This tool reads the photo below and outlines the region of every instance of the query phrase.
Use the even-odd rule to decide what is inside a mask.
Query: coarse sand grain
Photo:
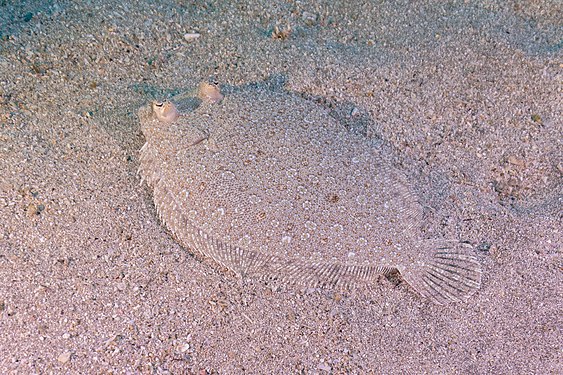
[[[305,373],[374,373],[561,374],[562,261],[561,257],[563,197],[561,1],[433,1],[363,2],[305,1],[301,2],[143,1],[0,1],[0,374],[44,373],[270,374]],[[146,140],[139,126],[138,108],[152,101],[181,100],[181,114],[198,108],[197,88],[204,81],[222,88],[225,101],[238,90],[284,91],[320,108],[334,121],[382,152],[413,184],[422,206],[421,238],[469,241],[483,270],[481,289],[466,302],[439,306],[417,296],[400,279],[381,277],[367,284],[332,288],[296,287],[235,277],[193,257],[162,226],[149,189],[139,183],[140,150]]]

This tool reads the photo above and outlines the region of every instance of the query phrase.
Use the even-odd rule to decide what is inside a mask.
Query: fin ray
[[[423,240],[417,246],[420,256],[419,260],[408,266],[400,267],[401,275],[407,283],[423,296],[438,304],[463,301],[470,297],[481,287],[481,266],[474,254],[471,245],[455,241]]]

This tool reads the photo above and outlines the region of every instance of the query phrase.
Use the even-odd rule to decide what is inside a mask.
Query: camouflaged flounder
[[[379,275],[398,271],[404,280],[422,295],[437,303],[465,300],[480,287],[481,269],[469,246],[457,241],[421,240],[420,235],[422,209],[412,188],[403,173],[387,163],[365,138],[352,134],[317,105],[290,94],[257,90],[248,90],[225,96],[219,103],[203,103],[195,109],[180,115],[181,103],[153,103],[140,109],[141,129],[147,141],[141,150],[139,172],[153,192],[154,202],[161,220],[179,242],[192,252],[208,258],[242,276],[252,276],[311,286],[326,286],[374,280]]]

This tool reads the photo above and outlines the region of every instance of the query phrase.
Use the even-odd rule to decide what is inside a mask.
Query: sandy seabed
[[[342,374],[562,374],[562,202],[563,192],[562,7],[560,1],[436,1],[362,2],[263,1],[245,2],[198,1],[60,1],[0,1],[0,372],[6,374],[50,373],[261,374],[327,373]],[[160,225],[149,192],[137,177],[138,151],[144,142],[135,112],[149,101],[189,93],[203,80],[225,87],[273,87],[295,93],[319,105],[354,132],[359,132],[387,151],[416,186],[425,209],[424,235],[429,238],[455,238],[473,243],[483,266],[482,289],[465,303],[437,306],[422,299],[402,282],[383,278],[377,283],[341,289],[294,288],[238,279],[199,260],[178,245]]]

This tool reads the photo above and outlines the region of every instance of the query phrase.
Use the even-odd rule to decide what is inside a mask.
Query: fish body
[[[253,276],[312,286],[347,284],[375,279],[378,275],[398,272],[419,293],[437,303],[465,300],[480,287],[481,269],[469,246],[457,241],[420,239],[422,208],[412,187],[403,173],[388,162],[364,137],[352,134],[322,108],[294,95],[263,90],[248,90],[225,96],[220,103],[206,104],[178,116],[176,106],[170,103],[152,104],[140,109],[141,129],[147,141],[140,152],[140,175],[151,189],[160,219],[180,243],[192,252],[208,258],[242,276]]]

